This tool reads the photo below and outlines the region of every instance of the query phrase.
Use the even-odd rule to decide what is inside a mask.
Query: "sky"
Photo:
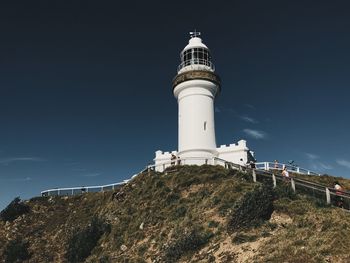
[[[234,143],[244,138],[260,162],[278,159],[281,163],[293,160],[302,167],[324,173],[350,178],[349,104],[350,92],[350,21],[348,1],[200,1],[33,1],[1,1],[0,6],[0,210],[16,196],[26,199],[39,195],[42,190],[59,187],[98,185],[122,181],[141,170],[152,161],[156,150],[177,150],[177,103],[172,93],[172,80],[175,76],[181,50],[186,46],[189,38],[188,32],[196,29],[201,32],[204,43],[210,48],[217,73],[222,79],[222,90],[215,102],[216,141],[218,145]]]

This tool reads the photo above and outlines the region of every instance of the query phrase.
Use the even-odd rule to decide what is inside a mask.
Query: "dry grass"
[[[13,238],[22,238],[29,242],[29,251],[32,255],[33,262],[66,262],[65,255],[69,238],[76,229],[84,229],[95,216],[111,225],[111,232],[103,235],[92,250],[85,262],[164,262],[164,257],[172,255],[167,248],[177,248],[173,261],[180,262],[333,262],[345,262],[350,260],[347,250],[350,244],[350,215],[340,209],[317,206],[313,200],[291,194],[281,189],[275,193],[274,211],[269,221],[258,220],[247,228],[237,229],[228,234],[227,227],[238,204],[242,204],[242,198],[253,195],[247,193],[252,192],[256,185],[248,180],[249,176],[226,170],[219,166],[183,166],[173,173],[165,174],[161,173],[141,174],[125,186],[118,190],[123,192],[122,198],[118,200],[112,198],[113,192],[99,193],[89,193],[75,197],[37,198],[27,202],[32,211],[10,223],[0,222],[0,259],[3,252],[2,248]],[[248,209],[244,213],[255,212]]]

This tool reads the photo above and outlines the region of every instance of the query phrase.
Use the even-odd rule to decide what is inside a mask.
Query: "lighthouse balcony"
[[[211,61],[204,59],[194,58],[196,59],[187,60],[182,62],[178,67],[178,73],[180,73],[187,70],[204,70],[215,71],[215,67],[213,63]]]

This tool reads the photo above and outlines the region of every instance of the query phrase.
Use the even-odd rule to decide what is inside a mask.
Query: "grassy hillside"
[[[250,176],[233,171],[226,170],[219,166],[184,166],[171,173],[143,173],[128,184],[114,192],[92,193],[71,197],[63,197],[35,198],[24,203],[29,209],[18,210],[21,215],[12,221],[0,221],[0,257],[3,262],[15,262],[17,255],[23,255],[21,260],[25,262],[350,262],[350,214],[338,208],[328,207],[322,203],[303,196],[295,196],[283,182],[277,189],[250,181]]]

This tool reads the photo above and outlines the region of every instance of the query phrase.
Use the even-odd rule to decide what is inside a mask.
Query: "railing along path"
[[[175,167],[179,165],[185,165],[195,160],[201,160],[206,164],[223,166],[227,169],[233,169],[242,171],[242,172],[251,174],[253,182],[268,180],[270,180],[274,188],[279,184],[286,184],[290,186],[294,192],[308,195],[324,201],[328,204],[339,206],[339,202],[341,202],[343,209],[350,210],[350,193],[346,191],[338,191],[334,188],[292,176],[293,177],[287,178],[281,175],[280,170],[286,168],[289,172],[297,174],[317,175],[321,174],[305,169],[285,164],[269,162],[263,162],[255,163],[256,167],[252,168],[229,162],[216,157],[211,159],[195,158],[189,158],[166,162],[156,165],[155,164],[146,166],[147,167],[129,179],[122,182],[99,186],[87,186],[64,188],[57,188],[46,190],[41,192],[41,196],[58,196],[73,195],[91,192],[100,192],[118,189],[143,172],[154,170],[159,167],[168,172],[167,168],[171,167]]]

